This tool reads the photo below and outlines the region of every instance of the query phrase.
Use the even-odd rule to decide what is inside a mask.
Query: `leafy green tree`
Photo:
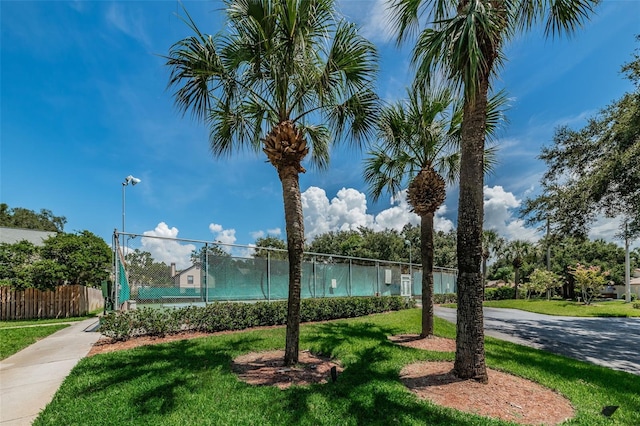
[[[380,141],[365,160],[364,178],[368,184],[374,201],[380,198],[383,192],[397,193],[408,184],[407,199],[413,210],[421,219],[420,253],[423,270],[422,279],[422,325],[421,338],[433,335],[433,276],[434,254],[434,215],[446,198],[446,180],[451,184],[457,179],[459,171],[459,124],[461,120],[462,110],[456,106],[456,98],[450,89],[444,86],[415,84],[407,93],[407,99],[384,108],[382,112],[378,135]],[[494,108],[492,118],[497,122],[502,114]],[[491,122],[487,129],[495,129],[495,123]],[[501,104],[501,98],[497,98],[496,103]]]
[[[589,305],[593,299],[605,285],[607,281],[608,272],[604,271],[598,266],[591,266],[587,267],[578,263],[574,268],[571,269],[571,273],[575,278],[577,283],[581,290],[583,298],[585,304]]]
[[[546,292],[547,296],[550,300],[551,292],[562,286],[561,277],[551,271],[540,269],[535,269],[529,278],[529,281],[523,285],[523,289],[527,292],[527,297],[528,299],[531,293],[536,293],[541,294]]]
[[[65,283],[68,277],[67,268],[63,265],[52,259],[40,259],[29,265],[28,270],[31,282],[29,286],[42,290],[50,290]]]
[[[92,286],[99,286],[103,280],[108,278],[111,265],[112,255],[109,247],[104,240],[90,232],[86,230],[75,234],[62,233],[44,240],[44,246],[40,248],[40,259],[54,261],[63,269],[64,273],[52,275],[64,278],[49,283],[50,288],[63,284],[70,284]],[[33,278],[39,282],[45,282],[48,276],[44,267],[39,269],[46,275]]]
[[[449,268],[457,268],[457,254],[456,250],[457,244],[456,242],[457,238],[457,233],[455,229],[453,229],[448,232],[438,231],[434,234],[434,262],[437,266]]]
[[[151,285],[157,287],[171,287],[175,285],[174,281],[171,275],[171,267],[163,262],[156,262],[153,258],[150,252],[136,249],[125,254],[126,267],[130,286],[134,292],[141,286]]]
[[[62,232],[67,220],[64,216],[55,216],[50,210],[42,209],[37,213],[31,210],[19,207],[15,208],[11,208],[5,203],[0,203],[0,226],[47,231]]]
[[[521,276],[520,272],[525,262],[526,257],[530,256],[533,251],[533,245],[527,241],[519,240],[515,240],[507,243],[503,248],[500,254],[507,259],[513,267],[515,275],[514,283],[515,285],[515,298],[518,299],[518,288],[521,281]]]
[[[495,254],[500,253],[506,243],[506,241],[501,237],[498,234],[495,230],[484,230],[482,238],[482,246],[483,250],[482,257],[482,268],[484,280],[486,283],[487,275],[487,262],[490,257]]]
[[[265,258],[270,257],[271,259],[284,260],[288,258],[287,252],[274,250],[266,250],[266,248],[273,248],[282,250],[286,250],[287,248],[285,241],[277,237],[273,236],[267,236],[258,238],[255,243],[256,247],[254,257],[261,258]]]
[[[5,285],[20,290],[32,286],[32,280],[30,267],[38,258],[38,248],[31,242],[24,240],[13,244],[0,243],[0,285]]]
[[[492,277],[493,278],[497,280],[503,281],[506,283],[510,283],[514,276],[514,274],[513,267],[509,266],[505,266],[501,267],[498,267]]]
[[[640,148],[640,54],[636,53],[633,61],[623,66],[622,70],[635,86],[635,91],[628,93],[605,108],[589,120],[586,126],[576,131],[565,125],[555,130],[552,146],[544,147],[539,158],[545,161],[548,169],[541,180],[542,195],[526,201],[522,212],[528,219],[529,223],[543,223],[549,218],[553,234],[560,235],[586,236],[593,221],[602,213],[610,217],[620,216],[627,219],[631,238],[640,235]]]
[[[255,0],[225,0],[227,32],[214,36],[203,35],[188,15],[186,20],[195,35],[173,44],[166,62],[171,69],[169,85],[177,89],[174,95],[177,107],[184,112],[189,111],[210,126],[210,145],[214,156],[230,155],[235,151],[262,148],[270,163],[275,167],[282,184],[289,264],[289,286],[285,358],[286,366],[298,361],[302,259],[304,246],[304,226],[298,174],[306,172],[302,162],[310,151],[311,164],[323,170],[329,164],[329,144],[346,136],[356,144],[368,137],[377,116],[378,100],[372,89],[377,66],[377,54],[373,45],[358,34],[355,26],[337,18],[334,0],[291,0],[287,1]]]
[[[570,33],[590,15],[599,0],[532,0],[510,1],[482,0],[392,0],[393,18],[400,42],[415,32],[423,16],[431,24],[421,32],[413,51],[413,61],[417,66],[418,78],[428,82],[430,75],[443,72],[451,81],[453,85],[462,89],[464,96],[461,129],[460,190],[458,210],[458,295],[456,353],[454,371],[457,377],[487,382],[484,348],[484,325],[482,309],[483,276],[480,268],[482,260],[483,190],[483,161],[488,95],[492,79],[505,57],[504,49],[508,41],[517,34],[529,29],[540,21],[545,21],[545,33],[554,35],[566,32]]]

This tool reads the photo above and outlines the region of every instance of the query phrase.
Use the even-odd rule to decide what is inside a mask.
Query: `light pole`
[[[122,234],[123,232],[122,239],[122,244],[124,248],[125,242],[125,238],[124,234],[125,230],[125,187],[131,183],[132,187],[141,182],[141,180],[129,174],[122,183]],[[125,254],[123,250],[123,255]]]

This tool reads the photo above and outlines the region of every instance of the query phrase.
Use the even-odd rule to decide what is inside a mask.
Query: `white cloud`
[[[406,199],[406,191],[402,191],[390,200],[391,207],[382,211],[375,216],[367,213],[367,204],[366,195],[352,188],[342,188],[333,199],[329,200],[324,190],[317,187],[309,187],[302,195],[302,202],[305,221],[305,231],[307,239],[312,239],[318,235],[332,231],[339,231],[356,230],[360,227],[367,227],[377,231],[388,229],[394,229],[400,231],[406,224],[411,223],[416,225],[420,223],[420,217],[410,211],[410,207]],[[436,230],[448,231],[453,228],[453,223],[443,216],[446,212],[446,206],[442,206],[436,213],[434,224]]]
[[[130,7],[124,9],[117,3],[112,3],[106,13],[106,18],[107,22],[123,33],[147,47],[151,45],[150,38],[143,28],[143,15],[138,11]],[[133,16],[135,11],[139,12]]]
[[[257,238],[262,238],[265,236],[265,232],[261,230],[257,231],[255,231],[250,233],[251,237],[255,240],[259,239]]]
[[[209,225],[209,229],[214,235],[215,241],[224,244],[234,244],[237,239],[235,235],[236,231],[235,229],[225,229],[219,224],[212,223]],[[232,248],[233,247],[223,245],[219,248],[231,254]]]
[[[277,227],[272,229],[267,229],[266,232],[262,230],[255,231],[250,233],[251,237],[255,240],[268,236],[278,237],[282,234],[281,228]]]
[[[276,236],[282,235],[281,234],[282,232],[280,228],[278,226],[277,228],[269,229],[267,229],[267,235]]]
[[[180,244],[176,239],[179,231],[176,227],[169,228],[165,222],[160,222],[153,231],[146,231],[142,234],[150,238],[142,238],[141,243],[144,251],[148,251],[156,261],[163,262],[168,265],[175,262],[178,269],[183,269],[191,265],[190,256],[192,252],[197,247],[192,244]],[[163,237],[161,238],[151,238],[153,237]]]
[[[517,199],[513,193],[504,190],[502,186],[497,185],[492,187],[484,186],[484,229],[494,230],[500,235],[504,237],[508,240],[524,240],[533,242],[537,241],[540,237],[535,229],[525,227],[524,221],[513,216],[513,209],[520,207],[521,201]]]
[[[341,10],[348,20],[355,22],[361,27],[361,34],[366,38],[374,42],[386,42],[392,39],[394,34],[389,23],[391,14],[388,9],[389,5],[387,0],[376,0],[367,2],[353,1],[341,1],[340,6]]]

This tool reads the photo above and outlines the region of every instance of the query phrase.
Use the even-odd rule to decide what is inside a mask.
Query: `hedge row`
[[[241,303],[235,302],[216,302],[202,307],[192,306],[176,309],[156,309],[145,307],[130,311],[112,312],[102,317],[100,329],[102,334],[114,340],[125,340],[137,336],[163,336],[186,331],[214,332],[230,330],[240,330],[257,326],[286,325],[287,301],[272,302]],[[397,296],[386,296],[384,297],[357,297],[314,299],[302,299],[301,304],[301,322],[310,322],[354,317],[415,307],[415,300]]]
[[[457,303],[457,294],[453,293],[446,293],[444,294],[434,294],[434,304],[446,304]]]

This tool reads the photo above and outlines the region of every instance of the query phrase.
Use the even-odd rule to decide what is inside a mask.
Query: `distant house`
[[[630,289],[631,293],[636,295],[640,300],[640,269],[636,269],[631,271],[630,284]],[[618,299],[623,299],[626,297],[626,290],[625,285],[619,285],[615,287],[615,291]]]
[[[26,240],[37,246],[43,246],[44,242],[47,238],[55,236],[58,233],[54,231],[45,231],[26,229],[18,228],[0,227],[0,243],[4,243],[13,244],[21,241]]]
[[[196,288],[200,290],[201,284],[200,264],[194,264],[187,268],[181,271],[176,271],[176,263],[171,263],[171,277],[173,278],[175,286],[181,288]]]

